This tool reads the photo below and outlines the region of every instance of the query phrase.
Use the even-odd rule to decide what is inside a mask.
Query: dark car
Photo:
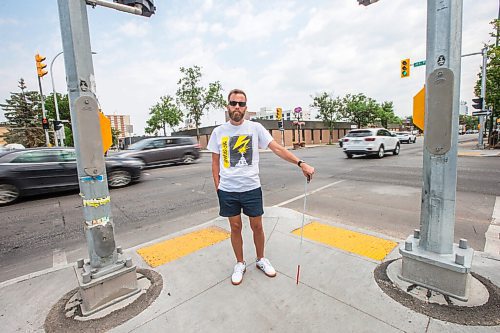
[[[79,188],[76,159],[76,151],[72,148],[34,148],[32,149],[16,150],[0,152],[0,205],[8,204],[23,196],[62,191]],[[109,188],[117,188],[126,186],[140,178],[142,169],[144,165],[141,161],[132,158],[108,157],[105,160]]]
[[[133,157],[142,160],[147,166],[159,165],[169,163],[183,163],[187,164],[192,163],[200,157],[200,147],[195,138],[178,136],[180,137],[161,137],[147,138],[137,142],[127,147],[124,151],[115,154],[111,156]]]

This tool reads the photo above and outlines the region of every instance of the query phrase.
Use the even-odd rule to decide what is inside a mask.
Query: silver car
[[[394,132],[401,143],[405,142],[406,143],[415,143],[416,141],[416,136],[410,132]]]

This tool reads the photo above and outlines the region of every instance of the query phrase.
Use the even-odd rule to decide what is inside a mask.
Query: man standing
[[[231,230],[231,243],[237,260],[231,279],[233,285],[241,284],[246,268],[243,253],[242,226],[241,211],[249,217],[256,251],[256,266],[270,277],[276,276],[276,272],[269,260],[264,257],[264,251],[265,237],[262,225],[263,205],[262,194],[259,175],[259,149],[270,149],[281,158],[298,166],[309,181],[314,173],[314,169],[282,146],[275,142],[270,134],[261,124],[243,119],[248,105],[245,92],[236,88],[229,93],[227,109],[229,114],[230,121],[215,128],[210,138],[207,149],[212,153],[212,173],[219,200],[220,209],[219,216],[228,217]]]

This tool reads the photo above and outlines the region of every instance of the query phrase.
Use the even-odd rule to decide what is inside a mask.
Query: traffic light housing
[[[47,118],[43,118],[42,121],[42,127],[44,130],[48,130],[49,128],[49,122]]]
[[[277,121],[282,120],[282,108],[277,108],[276,111],[276,119],[279,120]]]
[[[278,129],[280,130],[284,130],[284,127],[283,120],[279,120],[281,121],[278,121]]]
[[[400,66],[400,70],[401,78],[409,77],[410,75],[410,59],[409,58],[401,60]]]
[[[483,110],[483,107],[484,99],[482,97],[476,98],[472,99],[472,101],[476,104],[472,104],[472,106],[474,109]]]
[[[37,73],[40,78],[44,76],[48,73],[45,69],[48,66],[42,62],[46,60],[46,57],[39,55],[41,54],[36,54],[35,56],[37,71]]]
[[[57,120],[54,120],[53,122],[54,130],[57,131],[61,129],[62,127],[62,122]]]

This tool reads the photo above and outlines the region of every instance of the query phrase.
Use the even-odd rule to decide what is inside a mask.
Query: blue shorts
[[[260,187],[256,189],[244,192],[228,192],[221,190],[217,191],[219,201],[220,209],[219,215],[225,217],[230,217],[240,215],[242,210],[245,215],[252,217],[262,216],[264,212],[263,207],[262,191]]]

